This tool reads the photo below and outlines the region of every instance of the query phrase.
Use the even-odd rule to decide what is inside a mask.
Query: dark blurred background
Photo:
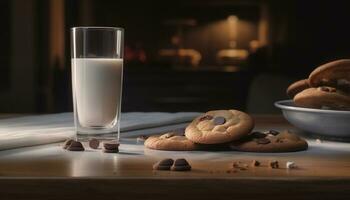
[[[111,0],[1,0],[0,4],[0,20],[1,24],[0,39],[0,113],[46,113],[72,111],[70,52],[70,28],[76,26],[116,26],[125,28],[125,70],[123,102],[123,111],[203,111],[214,109],[236,108],[253,113],[274,113],[278,112],[273,106],[274,101],[286,98],[285,89],[291,82],[306,77],[311,70],[322,63],[336,59],[349,57],[350,49],[350,30],[347,25],[350,20],[349,1],[343,0],[306,1],[300,0],[191,0],[143,1],[129,0],[125,1]]]

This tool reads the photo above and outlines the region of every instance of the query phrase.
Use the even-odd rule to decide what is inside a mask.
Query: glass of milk
[[[124,32],[122,28],[112,27],[75,27],[71,29],[71,54],[72,76],[72,82],[75,126],[77,134],[88,135],[116,134],[119,140],[119,126],[121,107],[123,72],[123,40]]]

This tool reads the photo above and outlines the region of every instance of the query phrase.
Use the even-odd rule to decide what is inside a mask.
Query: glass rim
[[[99,30],[119,30],[124,31],[124,28],[120,27],[116,27],[100,26],[78,26],[76,27],[71,27],[71,30],[83,29],[84,31],[84,29],[87,30],[91,29],[94,30],[92,29]]]

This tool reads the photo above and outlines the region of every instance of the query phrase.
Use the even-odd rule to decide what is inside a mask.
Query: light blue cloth
[[[68,138],[71,138],[75,136],[73,113],[60,113],[59,114],[55,114],[31,116],[20,117],[0,120],[0,150],[45,144],[63,141]],[[122,113],[121,118],[121,137],[132,137],[140,135],[146,135],[160,133],[178,128],[185,127],[187,123],[200,114],[195,112],[184,112],[174,113],[152,112],[146,113],[140,112],[132,112],[128,113]]]

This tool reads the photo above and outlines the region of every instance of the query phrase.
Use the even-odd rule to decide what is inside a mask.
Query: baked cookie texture
[[[185,136],[176,134],[175,132],[168,132],[168,133],[161,135],[151,136],[145,140],[144,144],[145,146],[150,149],[160,150],[177,151],[188,151],[195,150],[196,146],[192,141],[188,140]]]
[[[304,80],[300,80],[293,83],[288,87],[286,92],[287,94],[287,96],[291,97],[289,98],[294,98],[295,95],[299,93],[308,88],[310,88],[308,79],[302,79]]]
[[[213,110],[215,111],[210,111],[194,119],[185,130],[185,136],[190,140],[195,143],[202,144],[218,144],[225,143],[237,140],[250,133],[254,126],[254,122],[252,118],[247,114],[243,112],[236,110]]]
[[[340,59],[342,60],[338,60],[331,62],[327,63],[318,67],[313,71],[311,73],[309,76],[309,83],[311,87],[328,86],[337,88],[341,89],[343,88],[346,90],[350,88],[350,59]]]
[[[265,153],[272,152],[292,152],[305,150],[308,148],[308,144],[306,141],[295,134],[289,131],[285,131],[281,132],[278,132],[274,134],[258,132],[254,132],[248,136],[238,141],[233,142],[229,145],[232,150],[249,152],[267,152]]]
[[[342,91],[332,87],[321,86],[323,87],[314,88],[310,88],[303,91],[296,95],[293,100],[294,100],[295,105],[302,107],[312,108],[323,109],[347,110],[350,110],[350,96]]]

